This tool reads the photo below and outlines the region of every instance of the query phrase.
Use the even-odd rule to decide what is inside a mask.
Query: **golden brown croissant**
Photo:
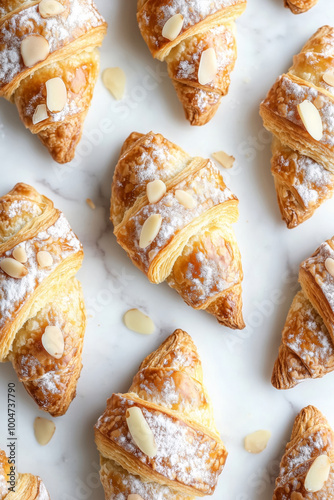
[[[30,474],[21,474],[17,473],[14,466],[9,461],[4,451],[0,450],[0,500],[50,500],[50,497],[42,480],[38,476],[34,476]]]
[[[276,481],[276,486],[272,500],[332,500],[334,493],[334,434],[325,417],[314,406],[308,406],[299,413],[295,420],[290,440],[286,447],[284,455],[281,461],[279,475]]]
[[[317,4],[318,0],[284,0],[284,5],[289,8],[294,14],[298,14],[303,13],[307,11]]]
[[[167,61],[168,71],[183,107],[187,118],[192,125],[204,125],[213,117],[219,106],[222,96],[227,94],[230,83],[230,76],[235,64],[237,54],[235,20],[242,14],[246,7],[246,0],[216,0],[212,2],[188,2],[184,0],[137,0],[137,17],[141,33],[153,56],[161,61]]]
[[[23,184],[17,184],[14,189],[0,199],[0,361],[11,361],[19,379],[40,408],[55,416],[64,414],[75,395],[77,381],[81,370],[81,357],[86,318],[81,284],[73,277],[82,265],[83,253],[81,244],[71,229],[68,222],[60,211],[54,208],[53,203],[30,186]]]
[[[95,48],[100,46],[105,35],[107,26],[92,0],[41,0],[32,2],[27,0],[6,0],[1,2],[0,13],[0,95],[16,104],[22,121],[33,134],[37,134],[42,142],[49,150],[53,158],[60,163],[66,163],[73,159],[76,147],[82,135],[83,123],[90,105],[99,70],[99,55]]]
[[[219,171],[210,160],[197,157],[193,158],[162,136],[151,132],[145,135],[134,133],[125,142],[114,174],[111,203],[111,218],[117,240],[137,267],[144,272],[153,284],[165,281],[180,294],[187,304],[197,309],[202,309],[214,315],[219,322],[231,328],[243,328],[241,284],[243,278],[240,254],[231,225],[238,217],[238,200],[226,186]]]
[[[298,292],[290,308],[282,335],[282,343],[279,350],[279,354],[274,366],[272,378],[272,384],[278,389],[287,389],[308,378],[319,378],[334,370],[334,344],[333,325],[334,307],[332,296],[334,289],[334,269],[331,265],[334,254],[334,237],[321,245],[312,256],[301,264],[299,276],[299,280],[302,286],[302,291]]]
[[[279,205],[282,216],[288,227],[292,228],[308,219],[321,204],[325,200],[332,196],[334,187],[334,130],[333,126],[334,106],[334,73],[332,86],[329,82],[334,63],[334,28],[325,25],[317,31],[306,44],[298,55],[294,57],[294,63],[287,74],[282,75],[276,82],[260,106],[260,112],[266,128],[274,134],[272,168]],[[297,107],[306,101],[312,103],[313,114],[318,114],[322,136],[315,139],[303,123]],[[309,118],[310,126],[314,126],[314,118]]]
[[[212,494],[227,457],[227,453],[214,423],[212,406],[203,385],[202,366],[195,346],[190,336],[181,330],[176,330],[159,348],[144,360],[134,378],[128,394],[115,394],[108,400],[105,412],[99,419],[95,427],[95,440],[101,456],[101,465],[100,476],[105,492],[106,499],[127,498],[131,494],[138,494],[145,500],[190,500],[196,496]],[[149,456],[138,447],[129,429],[127,417],[134,407],[141,408],[139,414],[149,427],[147,436],[153,435],[155,452]],[[142,430],[140,436],[144,437]]]

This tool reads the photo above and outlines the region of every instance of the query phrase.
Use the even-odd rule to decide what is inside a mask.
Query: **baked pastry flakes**
[[[212,2],[191,2],[184,0],[137,0],[137,17],[140,31],[153,57],[161,61],[166,61],[168,68],[168,72],[184,109],[186,117],[192,125],[204,125],[213,117],[219,107],[222,96],[226,95],[229,89],[231,72],[233,71],[237,55],[235,20],[243,13],[246,7],[246,0],[216,0]]]
[[[334,304],[332,299],[334,292],[334,237],[322,244],[311,257],[305,260],[300,266],[299,279],[302,289],[295,297],[288,314],[282,336],[282,342],[279,350],[279,354],[274,366],[272,378],[272,384],[278,389],[289,389],[305,379],[322,377],[334,369],[334,334],[333,330],[334,318]]]
[[[202,367],[196,348],[190,336],[181,330],[176,330],[159,348],[144,360],[134,378],[128,394],[113,394],[107,403],[107,408],[95,426],[95,440],[101,456],[101,465],[100,476],[105,492],[106,499],[127,499],[130,494],[137,494],[144,500],[190,500],[196,496],[203,496],[213,493],[227,457],[227,453],[214,423],[212,407],[203,384]],[[138,447],[129,428],[127,417],[135,408],[139,408],[148,428],[145,439],[154,439],[155,450],[149,456]],[[141,430],[137,439],[145,434]]]
[[[9,462],[4,451],[0,450],[0,500],[50,500],[50,497],[42,480],[38,476],[34,476],[30,474],[18,474],[15,470],[11,469],[12,466]],[[14,484],[8,483],[15,476]],[[14,487],[14,491],[9,489]]]
[[[281,461],[279,474],[276,483],[273,500],[329,500],[334,498],[334,434],[326,419],[316,407],[308,406],[299,413],[295,420],[290,440],[286,447],[284,455]]]
[[[334,129],[333,125],[334,107],[334,72],[331,80],[334,64],[334,28],[325,25],[313,35],[298,55],[294,57],[294,62],[288,73],[280,76],[260,106],[260,112],[265,126],[274,136],[272,147],[273,155],[271,165],[281,214],[288,227],[292,228],[308,219],[324,201],[332,196],[334,187]],[[310,101],[313,112],[321,120],[322,130],[322,137],[318,140],[311,136],[301,118],[298,107],[306,101]],[[310,126],[314,126],[314,115],[309,121]]]
[[[239,249],[231,225],[238,220],[238,200],[226,186],[218,168],[209,160],[198,157],[193,158],[161,135],[150,132],[146,135],[135,133],[131,134],[125,142],[113,177],[111,204],[111,218],[117,240],[137,267],[146,274],[150,281],[157,284],[165,281],[180,294],[187,304],[196,309],[203,309],[216,317],[219,322],[231,328],[243,328],[241,285],[243,275]]]
[[[37,134],[41,141],[48,149],[55,161],[65,163],[73,159],[76,147],[81,138],[84,121],[90,105],[99,70],[99,55],[95,47],[100,46],[105,35],[107,26],[92,0],[43,0],[32,2],[25,0],[6,0],[1,2],[0,11],[0,95],[11,101],[17,106],[22,122],[33,134]]]
[[[284,5],[289,8],[295,14],[300,14],[305,12],[309,10],[313,7],[318,3],[318,0],[284,0]]]
[[[86,320],[85,308],[81,286],[74,276],[81,266],[83,257],[82,246],[62,212],[54,208],[52,201],[41,195],[33,188],[25,184],[17,184],[14,189],[0,199],[0,362],[11,361],[19,379],[41,409],[55,416],[64,414],[75,395],[77,382],[81,369],[81,357]]]

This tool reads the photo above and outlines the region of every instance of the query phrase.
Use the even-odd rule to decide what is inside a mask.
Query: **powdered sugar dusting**
[[[39,489],[38,494],[36,498],[36,500],[50,500],[50,498],[46,488],[43,482],[42,482],[39,477]]]
[[[45,397],[46,395],[46,400],[47,402],[47,397],[50,393],[55,394],[60,394],[61,390],[59,386],[60,386],[61,380],[61,375],[53,371],[50,371],[38,379],[34,380],[35,385],[37,385],[42,392]]]
[[[0,470],[0,500],[4,500],[8,493],[8,485],[7,480],[3,474],[5,472],[2,470]]]

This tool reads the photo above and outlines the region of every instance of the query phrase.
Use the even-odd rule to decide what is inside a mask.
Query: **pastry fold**
[[[295,420],[290,440],[286,447],[284,455],[281,461],[279,475],[276,481],[276,486],[272,500],[328,500],[333,498],[334,464],[334,434],[326,419],[316,407],[309,406],[301,410]],[[319,491],[313,492],[309,492],[305,487],[305,481],[307,474],[315,460],[319,455],[327,455],[331,464],[329,475],[323,486]]]
[[[75,395],[76,386],[81,370],[81,357],[86,320],[85,308],[81,286],[74,276],[82,265],[83,255],[82,246],[62,212],[54,208],[52,201],[41,195],[33,188],[24,184],[17,184],[14,189],[0,199],[0,264],[6,258],[15,263],[15,252],[19,249],[25,253],[25,262],[21,264],[26,272],[22,277],[12,277],[1,268],[0,273],[0,361],[11,361],[20,381],[22,381],[27,391],[34,399],[40,408],[55,416],[64,414]],[[42,338],[48,326],[56,327],[62,332],[64,343],[64,352],[59,359],[46,352]],[[40,261],[40,252],[46,252],[51,261],[44,267]]]
[[[298,55],[294,57],[294,63],[287,74],[281,75],[269,92],[265,100],[261,103],[260,110],[264,125],[274,136],[272,148],[273,153],[271,167],[275,182],[279,206],[283,219],[289,228],[295,227],[309,218],[320,205],[333,194],[333,187],[334,163],[333,159],[334,147],[334,132],[332,124],[332,118],[334,114],[334,87],[328,84],[323,78],[326,72],[332,70],[334,63],[334,28],[325,25],[317,31],[306,44]],[[317,109],[321,118],[323,129],[323,136],[318,142],[306,130],[296,107],[306,100],[311,102]]]
[[[90,105],[99,70],[99,55],[95,48],[100,46],[105,35],[107,26],[92,0],[57,0],[64,9],[62,13],[48,17],[43,17],[39,9],[39,2],[9,0],[2,3],[0,14],[0,95],[16,104],[22,122],[33,134],[37,134],[42,142],[48,149],[55,161],[65,163],[73,159],[76,147],[82,135],[83,124]],[[66,103],[60,111],[55,111],[46,107],[44,119],[38,121],[34,116],[38,106],[47,106],[47,82],[55,78],[61,79],[66,89]],[[24,39],[33,35],[38,36],[46,41],[49,47],[49,52],[46,58],[29,67],[25,66],[21,51],[21,45]]]
[[[300,14],[305,12],[309,10],[313,7],[318,3],[318,0],[284,0],[284,6],[288,8],[295,14]]]
[[[226,186],[220,172],[211,161],[199,157],[193,158],[162,136],[151,132],[145,135],[134,133],[127,139],[114,173],[111,203],[111,217],[118,243],[123,247],[134,264],[145,274],[151,282],[157,284],[165,281],[180,294],[187,304],[196,309],[203,309],[214,315],[221,323],[232,328],[243,328],[241,286],[243,276],[239,249],[231,225],[238,220],[238,200]],[[151,243],[144,248],[140,247],[140,238],[145,222],[151,217],[161,217],[161,225],[158,233]],[[166,187],[166,191],[156,203],[150,203],[146,194],[147,183],[158,180],[162,181]],[[180,203],[178,196],[181,191],[191,197],[191,206]]]
[[[214,424],[212,406],[203,384],[202,369],[196,348],[190,336],[181,330],[176,330],[159,348],[145,359],[135,377],[128,393],[124,394],[113,394],[107,403],[107,408],[95,426],[95,440],[101,455],[101,478],[105,491],[106,499],[111,500],[121,495],[139,494],[145,500],[152,500],[156,498],[176,500],[188,499],[213,493],[219,476],[227,459],[227,453]],[[127,409],[134,406],[140,408],[153,434],[157,447],[157,453],[152,459],[138,448],[129,432],[126,419]]]
[[[243,13],[246,7],[246,0],[217,0],[213,2],[199,2],[192,4],[175,0],[137,0],[137,18],[141,33],[153,57],[167,62],[168,72],[183,106],[186,117],[192,125],[204,125],[213,117],[219,107],[222,96],[226,95],[229,89],[231,72],[233,71],[237,55],[235,20]],[[216,73],[210,82],[204,84],[199,82],[198,74],[202,55],[207,49],[213,49],[215,54]],[[182,25],[175,39],[171,40],[163,36],[163,29],[166,23],[176,15],[182,16]]]

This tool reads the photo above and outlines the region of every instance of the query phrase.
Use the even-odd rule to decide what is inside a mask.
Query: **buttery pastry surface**
[[[0,95],[16,104],[22,121],[33,134],[37,134],[42,142],[49,150],[53,158],[60,163],[66,163],[73,159],[76,147],[81,137],[84,121],[90,105],[99,70],[99,56],[95,48],[101,45],[107,26],[92,0],[57,0],[65,8],[63,13],[46,18],[42,16],[39,10],[39,1],[25,1],[9,0],[1,3],[0,12]],[[67,94],[66,104],[60,112],[54,112],[47,109],[47,118],[37,123],[33,124],[33,117],[38,106],[47,104],[47,94],[46,83],[56,77],[62,79],[65,85]],[[46,40],[49,46],[49,53],[46,58],[30,67],[26,67],[21,52],[21,45],[24,39],[32,35],[37,35]]]
[[[295,227],[309,218],[324,201],[332,196],[334,187],[333,179],[334,167],[333,159],[334,131],[333,125],[334,107],[334,87],[328,84],[323,78],[324,74],[332,69],[334,64],[334,28],[325,25],[317,31],[306,44],[298,55],[294,57],[294,63],[287,74],[282,75],[276,82],[260,106],[260,112],[266,128],[273,133],[274,139],[272,147],[273,155],[271,163],[280,210],[283,218],[289,228]],[[319,112],[323,127],[323,136],[320,141],[316,141],[306,130],[298,113],[297,106],[306,100],[312,102]]]
[[[273,371],[272,380],[273,385],[279,389],[287,389],[293,387],[300,382],[309,378],[319,378],[334,370],[334,346],[333,323],[334,305],[333,301],[334,289],[334,279],[327,269],[325,264],[327,259],[334,259],[334,245],[333,238],[323,243],[310,258],[305,260],[300,266],[299,279],[303,290],[298,292],[294,299],[288,314],[282,335],[282,341]]]
[[[218,168],[209,160],[197,157],[193,158],[162,136],[151,132],[145,135],[135,133],[130,135],[122,149],[120,158],[115,170],[112,187],[111,210],[111,218],[118,243],[123,247],[134,264],[145,273],[150,281],[157,284],[165,281],[180,294],[187,304],[197,309],[203,309],[214,315],[221,323],[232,328],[243,328],[241,286],[243,276],[239,249],[231,225],[238,219],[238,200],[226,186]],[[161,227],[153,241],[144,248],[140,248],[140,237],[144,224],[152,216],[161,217]],[[163,181],[166,187],[166,192],[157,203],[149,203],[146,193],[147,183],[157,180]],[[178,200],[177,195],[181,191],[190,194],[193,204],[192,208],[185,206]]]
[[[101,455],[101,480],[105,490],[106,499],[124,500],[131,494],[138,494],[145,500],[162,499],[189,500],[195,497],[213,493],[219,476],[226,460],[227,454],[214,423],[212,406],[203,385],[202,366],[195,346],[190,336],[181,330],[176,330],[160,347],[143,361],[127,394],[115,394],[108,400],[105,412],[99,419],[95,427],[95,440]],[[157,444],[157,454],[151,459],[141,451],[134,442],[128,429],[125,417],[127,408],[133,406],[140,407]]]
[[[284,455],[281,461],[279,475],[276,481],[276,486],[272,500],[329,500],[334,498],[334,434],[326,419],[316,407],[308,406],[299,413],[295,420],[290,440],[286,447]],[[331,464],[329,475],[322,488],[316,492],[309,492],[305,487],[305,481],[307,474],[315,460],[319,455],[327,455]]]
[[[27,261],[23,264],[27,274],[19,278],[10,277],[1,267],[0,274],[0,361],[11,361],[20,381],[22,381],[27,391],[35,400],[40,408],[55,416],[64,414],[75,394],[76,383],[81,369],[81,356],[86,319],[83,297],[81,286],[74,276],[82,264],[83,254],[81,243],[71,229],[64,215],[54,207],[52,202],[27,184],[17,184],[14,189],[0,199],[0,266],[3,259],[12,259],[16,249],[21,248],[25,253]],[[46,351],[42,343],[42,337],[48,325],[59,328],[64,338],[64,352],[59,360]],[[52,257],[52,264],[42,268],[38,260],[40,252],[45,252]]]
[[[318,0],[284,0],[284,5],[289,8],[295,14],[300,14],[305,12],[309,10],[313,7],[318,3]]]
[[[169,75],[173,83],[184,109],[186,117],[192,125],[204,125],[213,117],[219,106],[222,96],[226,95],[229,89],[231,72],[233,71],[237,55],[235,20],[242,14],[246,7],[246,0],[216,0],[212,2],[198,2],[194,3],[183,0],[137,0],[137,18],[141,33],[153,56],[161,61],[166,61]],[[208,83],[199,84],[198,72],[203,52],[208,49],[214,49],[217,69],[215,77]],[[175,39],[171,40],[163,36],[163,29],[168,20],[177,15],[181,15],[183,22],[179,33]]]

